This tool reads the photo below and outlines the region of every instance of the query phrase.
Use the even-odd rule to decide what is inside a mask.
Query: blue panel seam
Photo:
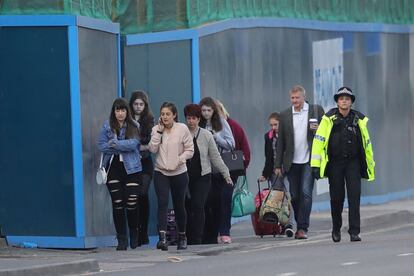
[[[200,77],[199,55],[199,40],[198,36],[191,38],[191,49],[192,71],[192,99],[193,103],[199,103],[199,102],[201,98]]]
[[[78,27],[74,26],[68,26],[69,59],[70,81],[71,116],[72,140],[73,175],[74,187],[74,193],[76,237],[85,237],[84,204],[83,175],[82,144],[81,123],[80,91],[79,63],[78,34]]]
[[[117,62],[118,72],[117,76],[118,80],[117,85],[118,83],[118,97],[122,97],[122,67],[121,52],[122,48],[121,43],[121,37],[119,33],[117,36]]]
[[[395,25],[379,23],[360,23],[338,22],[311,20],[284,18],[246,18],[242,19],[232,19],[216,22],[192,29],[168,31],[162,32],[126,35],[126,44],[127,46],[183,40],[191,39],[195,37],[202,37],[231,29],[254,28],[293,28],[325,31],[350,32],[370,32],[393,33],[414,33],[414,25]]]
[[[76,16],[70,15],[2,15],[0,18],[0,26],[71,26],[76,25]]]
[[[33,247],[48,248],[92,248],[108,246],[116,246],[116,240],[114,234],[109,236],[101,236],[79,237],[70,237],[48,236],[7,236],[6,238],[9,245],[16,246],[24,246],[24,243],[30,243]]]
[[[414,189],[410,189],[404,191],[394,192],[382,195],[362,196],[361,199],[361,205],[367,205],[371,204],[375,205],[382,204],[392,201],[397,200],[408,198],[412,196],[414,196]],[[330,208],[330,202],[328,201],[323,201],[321,202],[314,202],[312,208],[313,211],[318,211],[329,210]],[[347,203],[345,201],[345,207],[347,207]]]
[[[120,34],[120,28],[119,23],[115,23],[99,19],[82,16],[68,15],[2,15],[0,18],[0,26],[11,26],[9,27],[23,26],[78,26],[87,28],[116,34]]]

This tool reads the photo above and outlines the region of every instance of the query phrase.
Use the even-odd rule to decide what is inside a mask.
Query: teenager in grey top
[[[211,186],[211,166],[213,165],[221,174],[228,185],[233,185],[232,180],[228,169],[221,158],[212,134],[208,131],[198,126],[201,116],[201,109],[199,105],[194,104],[190,104],[184,107],[184,113],[188,127],[193,137],[194,151],[193,157],[187,161],[187,169],[189,176],[189,197],[186,202],[187,216],[187,227],[186,231],[189,244],[201,244],[205,219],[204,209],[206,200]]]
[[[233,186],[227,185],[224,178],[219,174],[212,174],[212,186],[210,190],[206,205],[206,220],[204,234],[204,243],[231,243],[230,233],[231,223],[231,208],[232,202]],[[201,113],[200,127],[204,128],[211,131],[220,152],[230,151],[230,150],[235,148],[235,141],[230,127],[225,119],[221,117],[215,100],[210,97],[205,97],[200,101]],[[236,182],[237,177],[232,177],[233,182]]]

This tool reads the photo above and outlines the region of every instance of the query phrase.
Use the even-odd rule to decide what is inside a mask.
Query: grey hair
[[[293,86],[289,92],[291,94],[295,92],[302,92],[302,93],[305,97],[306,93],[306,92],[304,88],[304,87],[301,86],[301,85],[297,85]]]

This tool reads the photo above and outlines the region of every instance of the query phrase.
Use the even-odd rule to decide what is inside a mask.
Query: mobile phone
[[[158,121],[159,124],[162,125],[163,125],[163,120],[162,122],[161,116]]]

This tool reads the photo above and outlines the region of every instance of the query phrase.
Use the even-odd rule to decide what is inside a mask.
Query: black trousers
[[[221,214],[221,197],[223,185],[223,180],[221,175],[216,174],[212,174],[211,181],[211,187],[208,194],[205,206],[205,221],[202,241],[204,245],[205,244],[217,244],[218,230],[219,226],[219,222]]]
[[[139,226],[140,234],[147,235],[148,230],[149,212],[150,207],[149,204],[149,197],[148,192],[152,177],[151,175],[144,173],[142,173],[142,185],[140,185],[139,193],[138,210],[139,215],[138,216],[139,220],[138,222]]]
[[[169,197],[170,189],[171,193],[176,220],[179,232],[186,232],[186,221],[185,198],[188,186],[189,179],[187,172],[178,175],[172,176],[167,176],[158,171],[154,171],[154,183],[155,191],[157,196],[158,204],[158,231],[167,231],[167,216]]]
[[[205,206],[205,221],[203,237],[203,244],[217,244],[217,239],[218,235],[230,235],[231,223],[231,215],[232,195],[234,187],[227,184],[221,174],[212,174],[211,182],[211,186]],[[230,175],[235,186],[236,185],[238,176]]]
[[[340,231],[342,224],[342,214],[345,195],[345,187],[347,192],[349,211],[349,234],[360,234],[360,207],[361,185],[360,160],[356,158],[353,159],[344,159],[332,161],[328,164],[328,173],[331,204],[331,212],[333,227],[333,231]]]
[[[210,189],[211,183],[211,174],[206,174],[208,175],[201,176],[195,180],[190,179],[189,186],[189,197],[186,201],[187,219],[187,232],[188,244],[202,244],[202,239],[205,221],[205,214],[204,209],[208,194]]]

